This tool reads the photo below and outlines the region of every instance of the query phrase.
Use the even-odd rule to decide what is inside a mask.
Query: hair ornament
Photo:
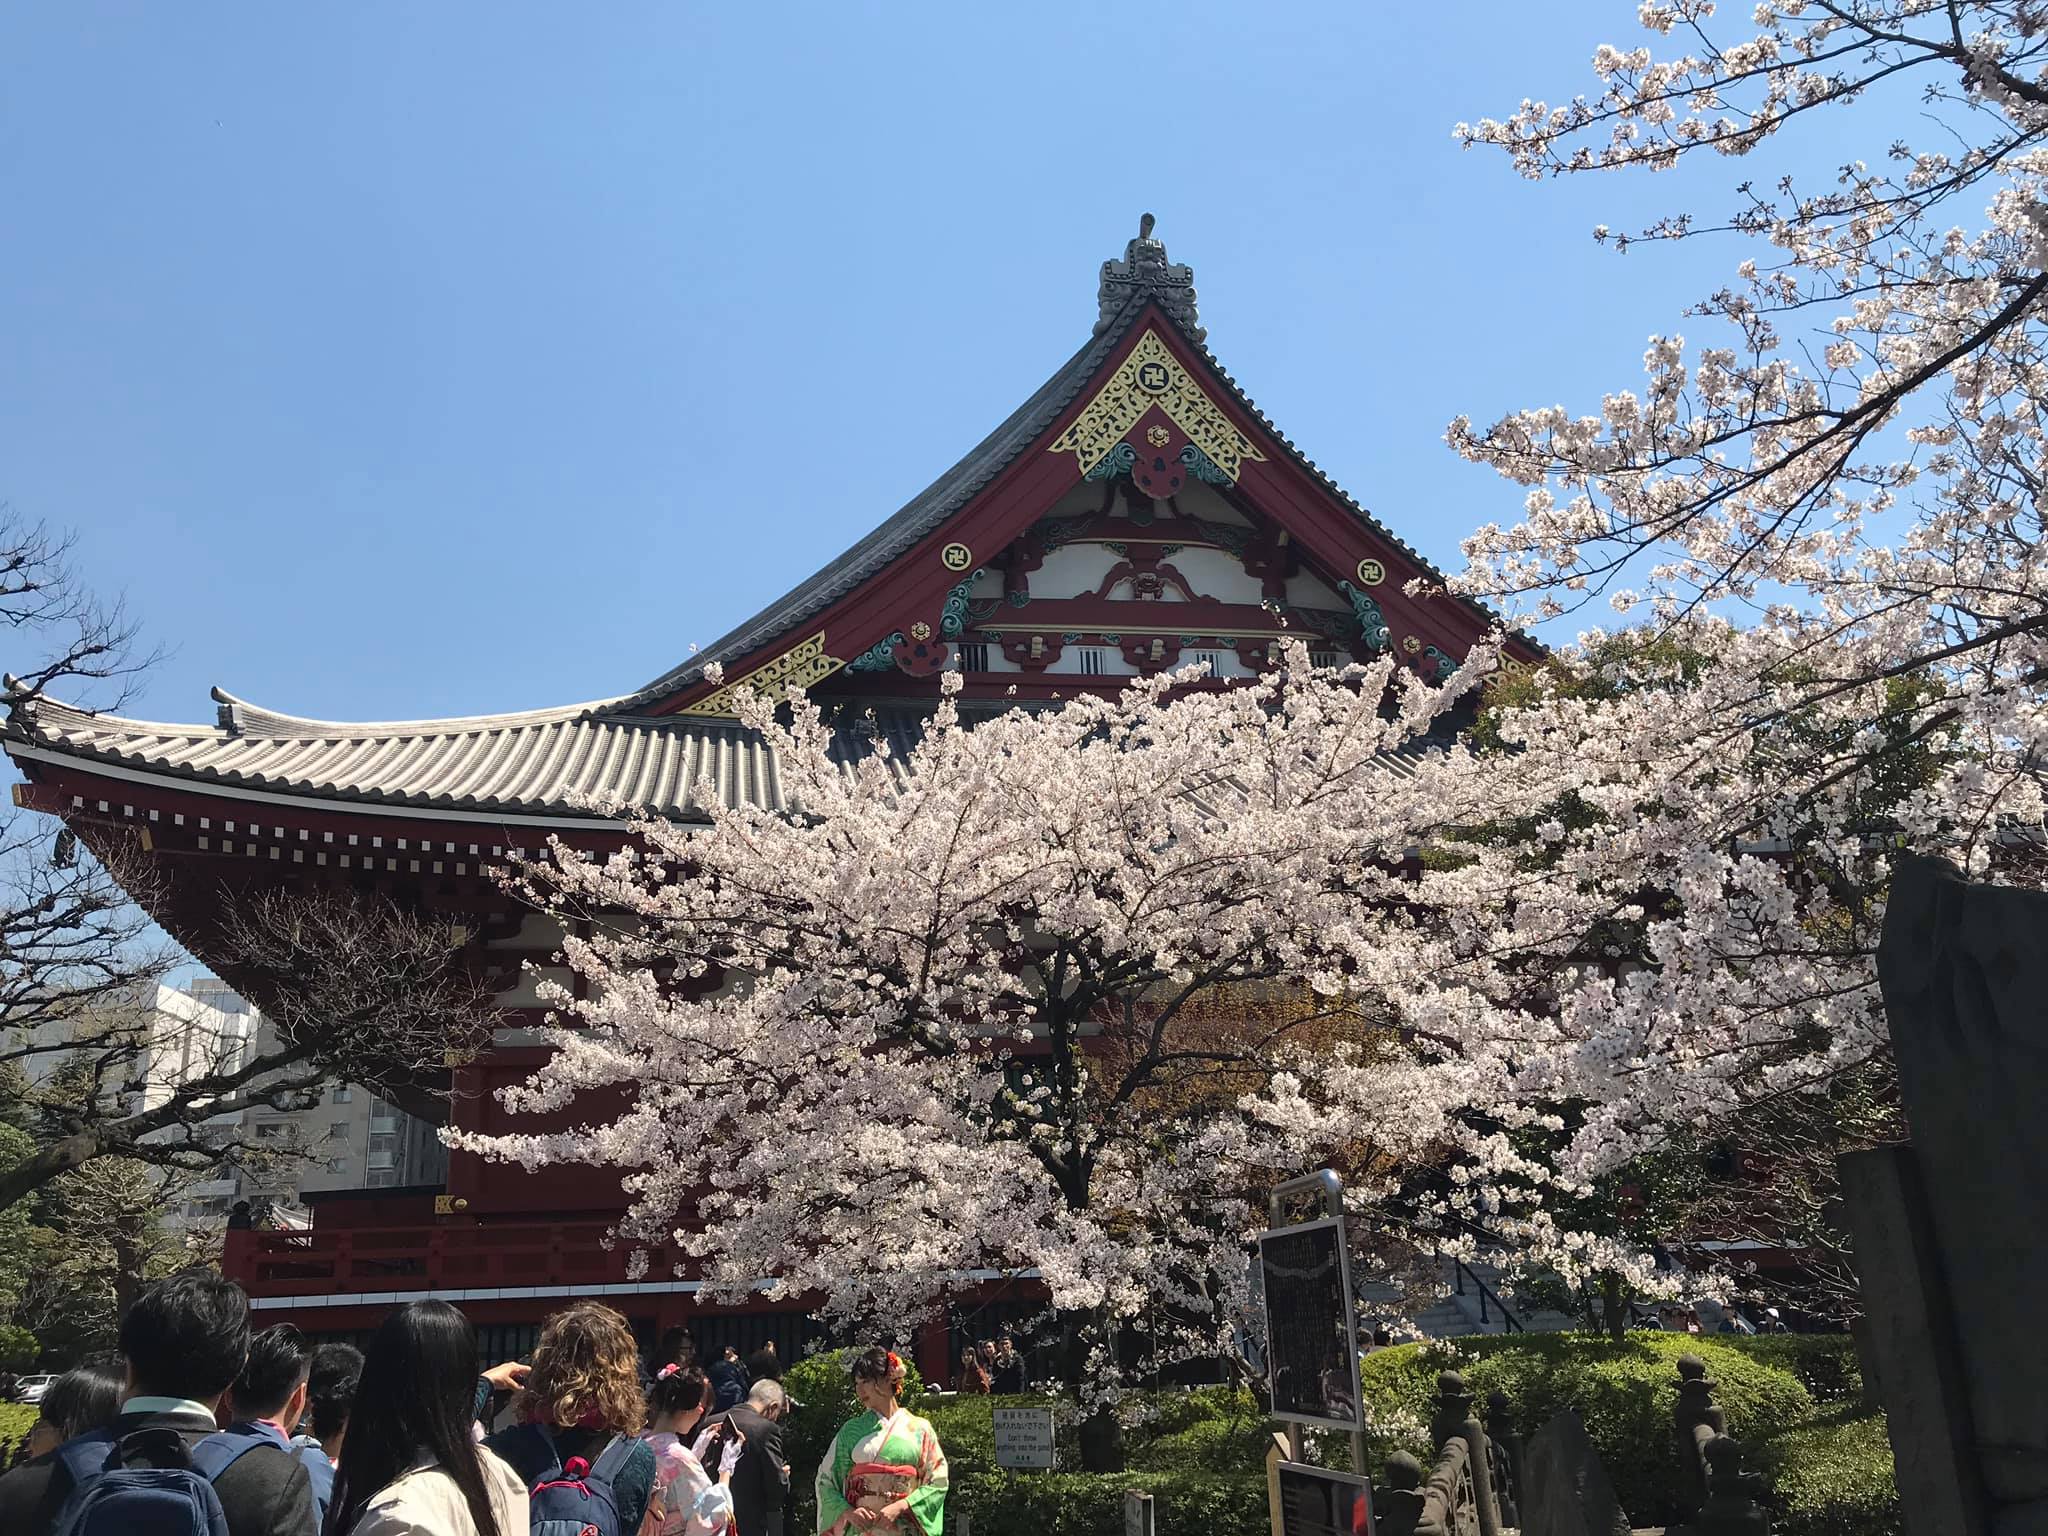
[[[672,1362],[663,1366],[656,1374],[656,1380],[664,1380],[681,1369],[680,1365]]]

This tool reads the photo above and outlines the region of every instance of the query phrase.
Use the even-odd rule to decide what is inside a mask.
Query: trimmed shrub
[[[1780,1536],[1899,1536],[1904,1530],[1884,1415],[1845,1410],[1788,1429],[1756,1449],[1759,1465],[1771,1481],[1776,1509],[1771,1528]]]
[[[1157,1536],[1214,1536],[1218,1533],[1265,1530],[1268,1517],[1264,1476],[1194,1468],[1175,1470],[1135,1470],[1120,1474],[969,1472],[954,1471],[948,1502],[948,1526],[952,1526],[956,1510],[968,1514],[974,1531],[1006,1536],[1093,1536],[1122,1529],[1124,1492],[1132,1487],[1153,1494]]]
[[[1854,1339],[1845,1334],[1716,1336],[1715,1342],[1733,1349],[1751,1359],[1793,1372],[1818,1403],[1860,1403],[1863,1386],[1861,1366]]]
[[[7,1403],[0,1403],[0,1470],[7,1468],[12,1462],[17,1450],[40,1416],[35,1405]]]
[[[27,1328],[13,1324],[0,1324],[0,1371],[11,1372],[28,1371],[36,1362],[41,1352],[35,1335]]]
[[[1705,1360],[1730,1431],[1749,1443],[1761,1443],[1813,1414],[1813,1398],[1790,1370],[1752,1359],[1717,1339],[1643,1332],[1618,1343],[1586,1335],[1550,1334],[1462,1339],[1376,1351],[1363,1362],[1362,1377],[1369,1418],[1378,1430],[1373,1448],[1376,1466],[1395,1448],[1428,1458],[1426,1427],[1434,1406],[1436,1374],[1445,1369],[1461,1369],[1480,1403],[1495,1389],[1508,1394],[1517,1431],[1527,1438],[1563,1407],[1577,1408],[1623,1506],[1641,1526],[1673,1522],[1680,1516],[1674,1426],[1678,1356],[1694,1352]]]

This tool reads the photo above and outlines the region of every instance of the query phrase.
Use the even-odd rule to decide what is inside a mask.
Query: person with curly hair
[[[841,1427],[821,1463],[816,1482],[819,1536],[843,1536],[852,1531],[867,1536],[941,1536],[949,1472],[944,1454],[931,1423],[904,1410],[899,1398],[907,1370],[895,1352],[875,1347],[854,1358],[851,1367],[855,1392],[863,1411]]]
[[[490,1436],[485,1444],[515,1468],[530,1489],[556,1469],[578,1458],[594,1470],[615,1441],[632,1442],[610,1479],[620,1533],[637,1532],[648,1508],[657,1470],[654,1449],[637,1438],[645,1422],[645,1402],[640,1383],[638,1346],[624,1316],[594,1301],[580,1301],[549,1317],[542,1328],[518,1403],[519,1423]]]

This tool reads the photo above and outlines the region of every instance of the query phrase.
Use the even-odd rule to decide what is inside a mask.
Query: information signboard
[[[1124,1536],[1155,1536],[1156,1529],[1154,1500],[1151,1494],[1133,1489],[1126,1491],[1124,1503]]]
[[[1368,1482],[1364,1477],[1285,1461],[1278,1467],[1281,1536],[1373,1536],[1375,1529]]]
[[[993,1409],[994,1448],[998,1467],[1012,1470],[1053,1468],[1054,1463],[1053,1409],[1049,1408],[1012,1408],[998,1407]]]
[[[1327,1218],[1266,1232],[1258,1239],[1267,1336],[1266,1365],[1274,1417],[1289,1421],[1356,1432],[1362,1430],[1356,1328],[1342,1219]]]

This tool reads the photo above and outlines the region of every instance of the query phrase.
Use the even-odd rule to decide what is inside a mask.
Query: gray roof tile
[[[590,815],[589,800],[619,798],[636,809],[684,820],[703,819],[707,803],[695,792],[707,779],[717,803],[787,809],[775,754],[760,737],[735,721],[614,715],[586,705],[505,715],[405,722],[345,723],[298,718],[256,708],[216,689],[222,721],[212,726],[168,724],[95,714],[45,698],[14,697],[0,746],[55,751],[87,767],[106,765],[216,786],[408,809],[571,817]],[[925,710],[847,702],[835,709],[835,754],[847,763],[870,753],[879,738],[901,762],[930,718]],[[1405,752],[1385,759],[1388,772],[1409,773]],[[1007,705],[991,704],[982,713],[998,713]]]

